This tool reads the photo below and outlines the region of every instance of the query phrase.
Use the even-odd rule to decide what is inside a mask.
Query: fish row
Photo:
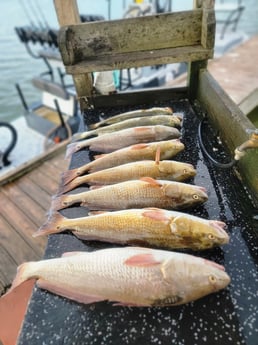
[[[53,234],[68,230],[80,239],[97,240],[122,244],[200,250],[227,243],[229,239],[223,222],[215,220],[208,220],[177,211],[189,207],[205,202],[208,198],[205,188],[181,182],[191,177],[195,176],[196,172],[192,165],[168,160],[184,149],[184,145],[177,139],[169,140],[164,134],[169,127],[156,125],[152,130],[156,133],[160,130],[161,135],[147,139],[142,138],[129,147],[128,140],[123,147],[110,149],[110,153],[98,156],[92,162],[63,174],[58,196],[53,198],[49,219],[34,236]],[[92,252],[78,252],[66,253],[60,258],[24,263],[18,269],[17,275],[12,285],[11,291],[28,279],[36,278],[39,287],[73,300],[88,304],[103,301],[111,301],[114,305],[129,306],[172,306],[189,302],[225,288],[230,283],[230,278],[225,271],[224,267],[214,262],[192,255],[164,250],[130,246],[129,247],[105,249]],[[147,118],[156,114],[173,115],[170,108],[154,108],[147,110],[139,110],[115,116],[92,126],[95,131],[132,118],[143,116]],[[100,131],[93,133],[97,137],[74,143],[68,149],[68,156],[84,147],[103,152],[102,145],[110,145],[96,140],[112,138],[111,135]],[[87,217],[68,219],[57,211],[77,203],[97,212],[90,212]],[[88,184],[91,189],[82,193],[61,195],[81,185]],[[132,128],[129,136],[139,132],[143,133],[148,130]],[[84,134],[74,139],[88,138],[88,134]],[[125,130],[116,128],[116,134]],[[113,136],[113,141],[120,140],[117,136]]]

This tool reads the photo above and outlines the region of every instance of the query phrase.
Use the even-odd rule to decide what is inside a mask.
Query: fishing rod
[[[37,12],[34,7],[33,2],[30,0],[26,0],[28,1],[30,5],[29,6],[32,13],[36,19],[40,28],[43,30],[45,29],[45,28],[40,19]]]
[[[27,17],[27,19],[29,22],[32,28],[37,28],[37,24],[36,26],[33,20],[32,20],[28,10],[26,7],[24,2],[22,1],[24,0],[20,0],[20,5],[24,12],[26,17]]]
[[[37,0],[34,0],[35,5],[37,8],[37,9],[41,16],[44,22],[46,27],[49,29],[51,29],[42,10]]]

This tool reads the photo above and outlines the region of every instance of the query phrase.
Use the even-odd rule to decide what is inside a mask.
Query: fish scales
[[[132,162],[115,167],[95,172],[87,175],[79,176],[69,183],[68,184],[59,186],[58,195],[69,191],[83,184],[96,185],[107,185],[140,178],[147,176],[157,179],[162,179],[176,181],[183,181],[196,175],[196,171],[191,164],[168,160],[159,161],[159,162],[145,160],[145,161]]]
[[[168,139],[172,139],[179,138],[181,134],[178,129],[162,125],[158,125],[154,126],[144,126],[120,130],[112,133],[105,134],[78,142],[72,143],[68,145],[66,155],[66,159],[70,158],[72,154],[86,147],[87,147],[91,150],[105,153],[109,153],[122,148],[132,145],[140,143],[144,143],[158,141]]]
[[[62,209],[78,203],[92,210],[110,210],[131,208],[154,207],[172,209],[176,209],[188,207],[205,202],[208,198],[205,189],[202,187],[179,182],[160,180],[155,180],[149,177],[138,180],[127,181],[95,189],[82,193],[58,196],[53,198],[51,208],[52,211]]]
[[[99,250],[91,253],[70,253],[61,258],[50,259],[37,262],[30,262],[22,264],[19,269],[12,285],[11,291],[28,279],[36,278],[39,287],[68,298],[85,303],[90,303],[107,300],[126,306],[158,306],[183,304],[195,300],[224,288],[229,284],[230,280],[223,267],[213,262],[186,254],[136,247],[124,247]]]
[[[149,143],[133,145],[113,152],[112,153],[95,156],[96,159],[78,168],[66,171],[62,173],[61,178],[61,185],[65,185],[71,181],[78,176],[80,176],[88,172],[94,172],[105,169],[132,162],[144,160],[155,160],[157,150],[160,149],[160,160],[165,160],[173,157],[184,149],[184,144],[178,139],[174,139],[162,141]]]
[[[56,233],[68,230],[73,232],[77,237],[87,240],[99,240],[113,243],[130,244],[140,244],[173,248],[190,248],[194,250],[206,249],[229,242],[229,237],[224,229],[226,224],[220,221],[203,219],[199,217],[189,215],[185,213],[155,208],[144,208],[142,209],[132,209],[102,213],[85,217],[70,219],[66,218],[59,213],[54,213],[38,231],[34,236],[47,235],[52,233]]]

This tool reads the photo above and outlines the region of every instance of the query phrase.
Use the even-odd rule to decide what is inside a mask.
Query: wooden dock
[[[33,170],[12,182],[0,187],[0,296],[11,283],[16,272],[17,266],[26,261],[37,260],[41,258],[44,253],[47,238],[33,238],[32,235],[46,219],[48,210],[50,209],[51,198],[56,192],[60,178],[60,173],[67,169],[68,162],[64,160],[64,148],[62,152],[49,159]]]
[[[208,65],[208,70],[231,99],[238,105],[256,89],[258,88],[258,64],[255,62],[258,58],[258,35],[256,35],[229,51],[223,56],[209,60]],[[170,87],[186,86],[187,77],[186,73],[175,79],[168,82],[167,86]]]

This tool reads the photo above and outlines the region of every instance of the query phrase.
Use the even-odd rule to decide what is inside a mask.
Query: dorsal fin
[[[158,146],[156,152],[155,160],[155,164],[159,165],[160,159],[160,155],[161,151],[160,146]]]
[[[145,144],[141,143],[141,144],[132,145],[131,148],[133,150],[138,150],[143,149],[149,146],[147,145],[149,144]]]

